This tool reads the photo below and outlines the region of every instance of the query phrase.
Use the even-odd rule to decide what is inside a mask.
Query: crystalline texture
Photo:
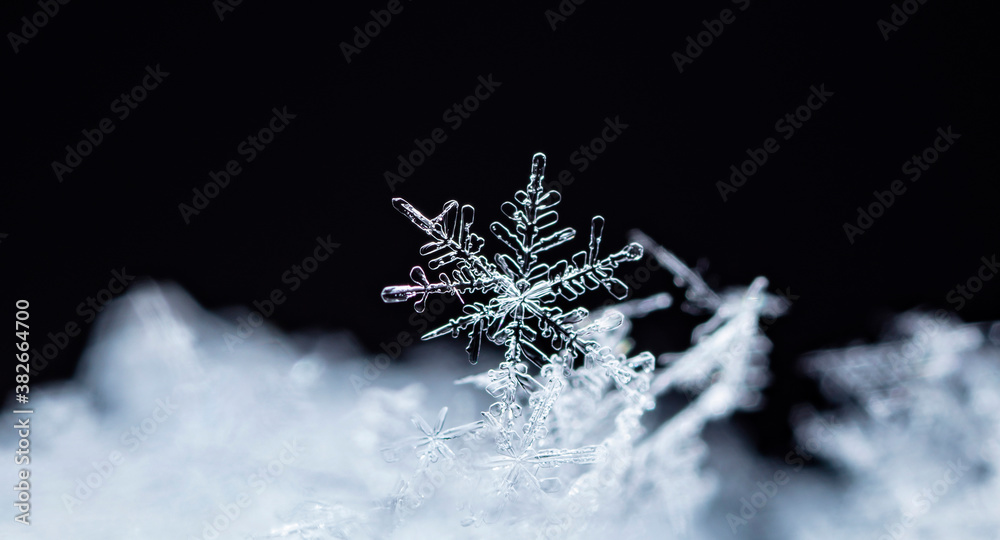
[[[385,450],[389,461],[415,449],[420,460],[416,475],[435,474],[441,464],[454,461],[453,443],[463,444],[474,456],[471,469],[453,475],[474,494],[462,506],[470,512],[462,526],[496,523],[515,505],[519,515],[555,516],[569,508],[587,508],[586,516],[559,525],[565,537],[597,532],[588,528],[588,519],[599,511],[612,521],[638,507],[665,514],[674,531],[683,531],[695,503],[679,501],[673,496],[679,488],[703,501],[707,494],[696,470],[704,449],[698,435],[707,421],[756,404],[764,377],[759,361],[767,345],[756,324],[762,314],[779,315],[785,306],[764,291],[768,280],[759,277],[749,288],[720,295],[707,286],[699,274],[640,232],[633,232],[634,242],[607,257],[599,255],[605,220],[599,216],[592,218],[587,248],[565,260],[542,262],[543,253],[576,237],[573,228],[557,228],[560,193],[543,188],[545,156],[534,155],[527,187],[500,207],[507,220],[490,224],[491,233],[505,248],[491,259],[482,253],[486,241],[472,231],[474,209],[449,200],[436,217],[427,217],[403,199],[393,199],[393,206],[431,239],[420,248],[435,279],[420,265],[410,269],[411,284],[386,287],[381,294],[385,302],[414,301],[414,310],[423,312],[430,294],[454,295],[463,304],[462,313],[422,337],[465,336],[470,360],[476,364],[484,340],[505,348],[504,360],[484,373],[457,381],[481,386],[494,400],[480,421],[443,431],[444,409],[434,429],[418,416],[412,422],[424,435],[405,439]],[[694,346],[683,354],[661,356],[667,367],[654,374],[658,358],[646,351],[631,355],[630,320],[670,306],[673,299],[663,292],[642,300],[631,300],[593,314],[581,307],[564,309],[554,304],[559,299],[575,301],[590,290],[604,288],[619,302],[628,298],[628,287],[613,275],[619,264],[641,258],[645,246],[686,292],[686,310],[711,313],[711,317],[694,331]],[[640,419],[662,393],[675,390],[693,390],[697,397],[669,421],[645,436]],[[423,498],[405,480],[389,499],[399,504],[419,505]],[[539,522],[521,520],[506,532],[518,537],[532,533]],[[495,443],[491,449],[477,448],[477,439],[489,437]]]
[[[642,247],[634,243],[607,257],[597,256],[605,221],[600,215],[593,218],[588,249],[577,253],[569,260],[561,260],[551,265],[538,262],[539,254],[574,239],[575,231],[571,227],[549,232],[559,219],[553,208],[560,202],[560,193],[543,188],[545,155],[534,155],[527,189],[516,192],[514,202],[506,202],[500,208],[512,223],[514,231],[499,221],[490,224],[490,232],[513,253],[496,254],[493,263],[479,253],[485,241],[471,230],[475,212],[473,207],[449,201],[438,216],[429,219],[402,198],[395,198],[392,205],[432,239],[419,250],[422,255],[432,256],[427,268],[437,270],[452,264],[452,271],[438,273],[438,282],[431,282],[423,268],[416,265],[409,274],[414,285],[389,286],[381,292],[384,302],[399,302],[417,298],[413,308],[422,313],[429,294],[455,294],[464,304],[464,315],[452,319],[445,325],[424,335],[423,340],[448,334],[467,336],[470,361],[477,362],[483,337],[506,348],[506,359],[517,362],[527,359],[537,363],[543,363],[547,356],[538,343],[538,336],[549,337],[554,351],[588,352],[588,342],[578,338],[574,323],[580,319],[577,309],[567,313],[551,305],[559,296],[572,301],[587,291],[603,287],[620,300],[627,295],[627,287],[611,273],[623,262],[636,260],[642,256]],[[485,301],[466,303],[465,296],[480,292],[491,296]]]
[[[567,384],[567,375],[578,384],[574,377],[575,358],[584,355],[584,365],[602,369],[607,379],[635,394],[635,382],[653,366],[652,354],[628,360],[592,339],[623,324],[621,313],[607,312],[601,319],[584,325],[589,313],[583,307],[566,311],[552,304],[558,299],[574,300],[588,291],[603,287],[619,300],[626,298],[629,289],[612,273],[621,263],[640,259],[643,248],[635,242],[606,257],[598,256],[605,220],[599,216],[592,218],[587,249],[552,264],[539,262],[540,254],[575,238],[575,230],[570,227],[554,230],[559,216],[553,208],[561,201],[560,193],[543,188],[545,155],[533,155],[528,185],[515,193],[514,202],[505,202],[500,208],[510,223],[493,222],[489,230],[510,252],[496,254],[492,261],[480,253],[485,241],[471,230],[475,213],[473,207],[448,201],[439,215],[430,219],[400,197],[393,200],[393,206],[432,239],[420,248],[420,253],[431,258],[427,268],[440,272],[433,283],[421,265],[410,269],[411,285],[388,286],[381,292],[384,302],[400,302],[415,299],[414,309],[422,313],[430,294],[454,294],[463,304],[463,314],[424,335],[421,339],[464,334],[468,339],[469,361],[476,364],[484,338],[505,348],[505,360],[485,375],[485,390],[497,400],[484,415],[485,426],[495,438],[497,456],[481,464],[481,468],[498,472],[494,488],[504,504],[521,484],[549,491],[559,487],[559,479],[538,479],[536,470],[566,464],[589,464],[602,458],[605,449],[593,445],[570,449],[542,448],[553,404]],[[402,442],[402,446],[429,447],[424,456],[449,455],[438,433],[421,420],[413,421],[426,436]],[[520,432],[516,426],[525,396],[533,411]],[[529,372],[529,363],[545,367],[542,383]],[[388,457],[394,458],[399,445],[389,450]]]

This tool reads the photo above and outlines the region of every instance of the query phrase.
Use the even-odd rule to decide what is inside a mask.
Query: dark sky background
[[[590,215],[607,218],[604,247],[624,245],[628,229],[639,227],[688,262],[709,261],[705,276],[714,286],[747,285],[757,274],[769,277],[772,288],[799,296],[789,314],[771,327],[773,382],[764,411],[738,417],[763,452],[782,453],[789,443],[787,419],[792,403],[816,399],[815,385],[795,372],[796,359],[808,350],[875,338],[889,316],[913,307],[954,309],[945,296],[999,250],[996,99],[996,14],[982,3],[929,0],[885,38],[877,23],[893,16],[893,2],[712,1],[640,7],[616,2],[458,3],[408,2],[348,63],[342,50],[387,2],[317,3],[244,1],[220,18],[215,1],[193,2],[68,2],[25,42],[13,37],[41,9],[35,1],[6,1],[2,9],[5,135],[0,223],[4,313],[13,320],[15,298],[31,301],[31,343],[37,349],[72,321],[84,328],[32,383],[70,377],[92,327],[76,306],[107,286],[113,270],[180,284],[210,311],[248,305],[281,287],[288,295],[268,321],[286,331],[350,329],[372,351],[410,327],[411,306],[380,302],[382,286],[406,283],[423,237],[389,203],[402,196],[430,215],[451,198],[478,207],[477,228],[492,252],[499,245],[487,232],[502,203],[525,185],[532,153],[547,153],[550,179],[569,169],[575,181],[562,189],[561,225],[577,227],[579,237],[563,255],[585,247]],[[683,349],[694,318],[667,313],[646,320],[637,330],[640,347],[657,353]],[[842,228],[899,178],[907,189],[852,245]],[[780,148],[724,202],[717,186],[771,136]],[[186,223],[179,209],[232,159],[240,162],[240,173]],[[341,245],[294,293],[281,276],[312,253],[319,235]],[[405,181],[390,188],[383,176],[439,127],[446,136]],[[961,137],[912,183],[900,168],[949,127]],[[1000,280],[987,283],[958,313],[967,321],[1000,319]],[[107,117],[115,128],[72,171],[57,175],[52,167]],[[275,107],[296,115],[250,163],[239,145],[269,124]],[[813,86],[833,93],[786,141],[776,122],[805,104]],[[148,66],[169,74],[124,118],[117,100],[142,82]],[[582,170],[578,152],[616,118],[628,127]],[[444,113],[474,93],[481,77],[500,83],[459,125]],[[675,59],[706,26],[723,31],[679,72]],[[637,295],[674,289],[666,272],[658,272]],[[560,12],[570,12],[553,27],[545,11]],[[590,307],[606,299],[598,292],[589,297]],[[728,8],[730,23],[713,23]]]

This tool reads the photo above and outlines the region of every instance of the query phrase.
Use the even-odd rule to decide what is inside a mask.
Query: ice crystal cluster
[[[386,303],[415,299],[414,310],[422,312],[430,295],[452,295],[462,303],[462,312],[422,339],[447,335],[467,337],[469,360],[476,364],[485,341],[503,348],[503,360],[485,372],[456,381],[480,386],[494,400],[478,420],[445,429],[447,408],[441,410],[433,426],[417,415],[412,420],[420,434],[385,448],[386,459],[395,461],[408,451],[415,452],[416,464],[412,479],[402,481],[386,507],[400,523],[424,505],[427,496],[412,487],[419,476],[436,477],[465,491],[461,520],[462,525],[504,527],[518,538],[603,536],[614,531],[594,524],[618,523],[616,530],[629,530],[628,515],[660,514],[671,529],[682,533],[710,492],[698,472],[703,449],[699,437],[705,422],[758,402],[757,390],[766,382],[766,367],[759,362],[769,343],[758,332],[760,315],[776,316],[784,310],[783,301],[764,292],[768,281],[760,277],[746,289],[719,296],[693,271],[641,233],[633,232],[636,241],[607,256],[600,255],[604,218],[593,217],[587,247],[567,260],[543,262],[544,252],[575,239],[574,228],[556,229],[561,193],[544,188],[545,155],[534,155],[528,185],[500,208],[510,223],[493,222],[488,229],[505,250],[489,258],[482,254],[486,241],[472,230],[475,209],[450,201],[431,219],[399,197],[392,205],[431,239],[419,251],[430,258],[428,269],[440,272],[434,282],[420,265],[409,271],[413,284],[386,287],[381,294]],[[559,303],[579,303],[588,292],[603,289],[619,302],[629,297],[628,287],[613,273],[620,265],[643,257],[643,243],[686,291],[689,306],[709,312],[712,318],[696,329],[694,345],[685,353],[658,358],[649,352],[633,353],[626,337],[630,319],[670,305],[666,293],[592,313],[582,307],[561,307]],[[647,433],[640,420],[663,393],[680,390],[696,398],[666,422]]]

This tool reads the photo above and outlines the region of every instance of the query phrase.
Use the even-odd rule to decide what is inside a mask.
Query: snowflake
[[[538,444],[546,435],[545,421],[565,385],[564,380],[556,379],[546,386],[542,397],[524,428],[524,435],[500,431],[503,442],[498,444],[498,455],[487,460],[480,468],[492,470],[500,473],[495,486],[496,494],[506,501],[513,493],[518,484],[525,483],[541,491],[548,492],[558,491],[561,487],[561,481],[557,478],[538,478],[539,468],[550,468],[568,464],[590,464],[602,460],[606,452],[602,445],[591,445],[575,449],[539,448]]]
[[[417,416],[412,422],[424,435],[407,438],[387,450],[390,461],[401,450],[416,450],[421,463],[416,473],[381,505],[401,520],[407,513],[396,511],[405,502],[418,506],[429,499],[412,485],[431,474],[446,473],[464,494],[460,506],[470,512],[463,526],[497,523],[525,527],[510,536],[527,535],[540,520],[502,520],[501,512],[532,513],[558,520],[569,508],[586,509],[586,516],[557,526],[567,538],[582,532],[594,511],[616,516],[638,505],[654,513],[668,508],[673,529],[683,530],[691,505],[675,498],[676,489],[693,494],[702,479],[697,467],[704,453],[698,434],[708,421],[760,403],[759,389],[766,381],[766,370],[759,364],[770,343],[759,332],[760,315],[778,316],[786,307],[765,292],[767,280],[759,277],[749,287],[718,294],[680,259],[641,233],[633,233],[634,242],[609,256],[598,256],[605,220],[599,216],[592,218],[588,248],[562,261],[542,263],[540,255],[575,238],[574,228],[556,228],[560,193],[543,188],[545,155],[534,155],[528,185],[500,208],[509,221],[491,223],[490,232],[508,249],[490,258],[482,253],[486,240],[472,232],[474,209],[449,200],[439,215],[430,219],[400,197],[392,205],[431,238],[419,251],[430,258],[427,268],[415,265],[409,274],[413,284],[386,287],[382,292],[384,302],[415,300],[414,309],[422,313],[431,294],[452,295],[463,304],[462,313],[421,337],[425,340],[448,334],[467,337],[469,358],[476,364],[484,339],[504,347],[504,359],[483,373],[455,381],[479,386],[495,400],[476,422],[445,430],[443,408],[434,427]],[[678,287],[685,287],[685,311],[712,315],[694,330],[692,348],[678,355],[631,354],[630,320],[671,305],[671,296],[663,293],[596,311],[556,306],[603,286],[619,301],[628,297],[628,288],[613,272],[623,262],[639,260],[645,247],[659,265],[669,271]],[[658,395],[690,388],[696,398],[667,422],[647,433],[641,421],[644,412],[654,408]],[[460,438],[473,467],[446,471],[455,460],[449,445]],[[488,435],[494,443],[489,451],[474,443]],[[696,498],[701,502],[709,493],[702,489]]]
[[[447,429],[443,429],[449,407],[443,407],[439,412],[434,429],[419,415],[413,415],[411,421],[418,430],[422,432],[421,436],[412,437],[398,442],[395,446],[383,449],[383,457],[388,461],[397,461],[399,449],[417,450],[421,458],[434,462],[441,458],[454,459],[455,455],[454,451],[447,445],[447,441],[474,434],[483,427],[483,420]]]
[[[605,258],[597,257],[605,220],[599,215],[592,219],[588,249],[551,265],[538,262],[539,254],[574,239],[575,229],[567,228],[548,233],[558,220],[554,207],[561,201],[559,192],[543,188],[545,156],[540,153],[534,155],[527,189],[516,191],[515,202],[505,202],[500,209],[514,223],[514,231],[499,222],[492,223],[489,231],[514,254],[497,254],[492,262],[480,253],[485,240],[471,231],[475,211],[471,205],[459,207],[456,201],[447,201],[438,217],[427,218],[401,197],[393,199],[393,206],[432,239],[420,248],[421,255],[434,257],[427,263],[430,270],[438,270],[454,263],[451,274],[440,272],[437,282],[431,282],[421,265],[413,267],[409,275],[414,285],[387,286],[382,292],[384,302],[399,302],[418,297],[414,307],[417,312],[423,312],[429,294],[448,294],[456,296],[464,304],[462,316],[449,320],[447,324],[424,335],[424,340],[448,334],[455,336],[465,332],[470,340],[467,349],[471,363],[476,363],[484,336],[493,343],[506,347],[505,358],[515,364],[527,359],[539,365],[546,360],[553,361],[537,345],[539,335],[550,340],[553,349],[570,362],[579,351],[587,355],[597,344],[583,337],[596,329],[577,329],[575,325],[587,317],[587,310],[579,308],[566,312],[552,304],[561,297],[572,301],[585,292],[603,286],[618,300],[627,297],[627,286],[612,275],[621,262],[639,260],[643,248],[636,242]],[[466,303],[463,296],[473,293],[491,295],[487,301]]]
[[[493,473],[492,491],[500,500],[497,511],[524,485],[549,494],[562,486],[559,478],[538,478],[539,469],[571,464],[589,464],[601,461],[607,452],[603,445],[589,445],[571,449],[548,448],[544,444],[553,407],[569,381],[577,385],[592,381],[597,388],[612,383],[649,409],[652,401],[640,397],[648,387],[647,374],[653,367],[653,356],[647,353],[631,360],[615,354],[596,337],[624,324],[622,314],[611,310],[592,322],[586,309],[577,308],[566,311],[553,304],[559,299],[574,300],[587,291],[603,287],[619,300],[627,297],[629,288],[612,273],[621,263],[640,259],[643,248],[635,242],[604,258],[598,256],[605,220],[598,215],[592,219],[588,249],[553,264],[540,263],[539,255],[576,237],[572,227],[550,232],[559,219],[553,208],[561,201],[559,192],[543,189],[545,155],[538,153],[533,158],[527,189],[516,192],[514,202],[505,202],[500,208],[514,227],[495,222],[489,227],[493,235],[513,253],[496,254],[492,262],[481,253],[485,240],[471,231],[474,207],[448,201],[439,215],[429,219],[400,197],[392,205],[432,239],[419,252],[430,257],[429,270],[440,271],[437,282],[431,282],[422,266],[415,266],[409,274],[414,284],[385,287],[381,294],[385,302],[402,302],[416,297],[415,310],[422,313],[430,294],[452,294],[463,303],[463,314],[421,337],[426,340],[447,334],[468,336],[469,360],[475,364],[484,338],[505,348],[505,361],[476,379],[495,400],[480,422],[443,431],[444,409],[434,430],[420,418],[413,421],[425,436],[408,439],[388,450],[391,459],[399,448],[417,448],[423,461],[451,457],[445,440],[467,434],[490,433],[496,442],[496,455],[481,462],[477,468]],[[524,402],[531,408],[531,415],[518,430],[517,422]],[[539,367],[540,379],[529,373],[529,362]],[[575,360],[581,353],[585,359],[578,367]],[[474,293],[486,298],[474,302]]]

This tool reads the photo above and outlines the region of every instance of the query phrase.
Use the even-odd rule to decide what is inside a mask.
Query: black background
[[[945,294],[978,271],[980,257],[997,253],[996,98],[995,14],[985,4],[929,0],[885,41],[876,21],[891,16],[892,2],[814,3],[751,0],[745,12],[729,1],[637,5],[589,0],[552,28],[544,13],[560,4],[403,2],[404,9],[348,63],[341,49],[386,1],[328,4],[245,0],[220,20],[212,2],[69,2],[15,54],[6,39],[2,59],[6,101],[0,253],[7,315],[13,320],[15,298],[31,300],[32,345],[41,346],[69,321],[84,323],[75,306],[107,285],[113,269],[182,285],[209,310],[248,305],[284,285],[280,275],[311,253],[319,235],[342,245],[269,319],[284,331],[351,329],[371,352],[406,329],[412,308],[381,303],[378,293],[384,285],[406,283],[423,237],[389,205],[392,196],[403,196],[430,215],[450,198],[478,207],[477,228],[495,250],[487,223],[500,218],[499,205],[525,184],[533,152],[548,153],[550,180],[562,169],[573,170],[575,182],[563,189],[562,223],[579,229],[571,250],[584,247],[589,216],[599,213],[608,218],[604,246],[617,249],[631,227],[641,228],[688,262],[711,261],[704,274],[714,286],[743,285],[764,274],[773,288],[799,296],[789,314],[766,331],[776,344],[771,359],[775,376],[764,411],[739,417],[762,451],[783,453],[788,444],[787,416],[792,403],[816,399],[815,385],[796,373],[795,360],[807,350],[875,338],[889,315],[914,307],[951,308]],[[962,137],[851,246],[841,226],[901,174],[900,165],[935,141],[936,129],[949,126]],[[297,115],[285,130],[187,225],[178,209],[237,153],[237,144],[266,125],[275,106]],[[726,203],[715,185],[775,131],[775,121],[804,103],[813,84],[835,93]],[[657,352],[683,349],[692,323],[673,313],[653,317],[638,329],[639,346]],[[115,130],[60,183],[50,166],[103,117],[114,118]],[[382,176],[439,126],[449,137],[393,193]],[[724,9],[734,9],[736,20],[679,74],[672,57]],[[142,80],[147,64],[170,74],[125,120],[117,120],[110,104]],[[629,128],[582,172],[570,161],[572,153],[601,133],[606,118],[619,117]],[[473,92],[481,75],[502,83],[456,131],[441,116]],[[990,282],[959,313],[965,321],[1000,319],[1000,283]],[[87,333],[73,341],[32,384],[71,376]],[[40,8],[33,1],[4,2],[1,30],[14,33]],[[663,271],[639,295],[673,287]]]

